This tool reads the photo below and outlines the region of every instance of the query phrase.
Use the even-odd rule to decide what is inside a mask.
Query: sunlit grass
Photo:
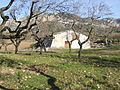
[[[8,53],[0,53],[0,85],[1,85],[7,88],[17,89],[26,90],[43,89],[41,90],[51,89],[55,88],[54,85],[60,89],[65,90],[70,90],[91,89],[97,89],[101,90],[110,89],[119,90],[120,88],[120,54],[120,46],[115,46],[111,47],[96,49],[83,50],[81,60],[77,59],[77,51],[79,50],[73,50],[70,54],[67,49],[61,50],[55,50],[49,51],[46,53],[41,54],[43,55],[39,55],[39,52],[31,51],[33,52],[19,52],[19,54],[15,54],[11,53],[7,54]],[[43,71],[43,74],[38,73],[34,71],[26,70],[32,65],[39,65],[35,67]],[[51,82],[52,84],[48,83]],[[53,80],[56,79],[55,81]]]

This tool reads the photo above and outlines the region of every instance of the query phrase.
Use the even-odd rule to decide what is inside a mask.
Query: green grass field
[[[29,52],[18,52],[20,53],[16,55],[12,53],[10,53],[0,52],[0,90],[7,90],[11,89],[24,90],[82,90],[120,90],[120,46],[114,46],[112,47],[96,49],[83,50],[81,60],[77,59],[77,50],[73,50],[72,53],[68,53],[68,50],[55,50],[49,51],[46,53],[41,54],[43,55],[39,55],[39,52],[33,52],[35,51]]]

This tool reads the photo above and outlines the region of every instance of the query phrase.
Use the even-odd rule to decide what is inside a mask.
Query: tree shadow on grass
[[[14,67],[18,65],[20,65],[20,63],[24,63],[25,62],[21,62],[10,59],[4,57],[0,57],[0,64],[1,66]]]
[[[48,53],[47,55],[47,53],[43,56],[47,56],[55,58],[63,59],[70,60],[68,61],[72,60],[70,61],[77,59],[77,52],[76,55],[74,55],[72,54],[76,52],[68,53],[70,52],[61,53],[55,52],[53,53]]]
[[[63,52],[63,54],[55,52],[56,53],[52,53],[48,52],[50,53],[46,55],[52,57],[63,59],[64,59],[69,62],[70,61],[80,61],[82,63],[90,64],[95,66],[104,67],[113,67],[118,68],[119,67],[120,69],[120,62],[119,58],[113,58],[112,60],[108,58],[102,58],[99,56],[84,56],[84,53],[81,57],[81,59],[78,59],[76,51],[75,52],[69,53],[64,54]],[[100,51],[98,50],[94,49],[96,50],[94,51]],[[76,55],[72,55],[75,53],[76,53]],[[103,50],[105,49],[101,49],[99,50]]]
[[[44,52],[47,53],[58,53],[54,51],[46,51],[48,52]]]
[[[120,68],[120,61],[118,61],[117,59],[109,60],[109,59],[101,58],[102,57],[92,56],[92,57],[88,57],[88,59],[85,59],[86,57],[84,57],[85,60],[83,61],[83,63],[86,63],[86,64],[91,64],[95,66],[98,66],[98,67],[113,67],[113,68]],[[81,61],[82,62],[82,61]]]
[[[4,51],[0,51],[0,53],[5,54],[10,54],[14,52]]]
[[[0,59],[0,65],[3,65],[9,67],[14,67],[14,65],[19,64],[13,60],[9,59]]]
[[[23,51],[18,53],[20,55],[24,55],[29,56],[36,55],[49,56],[55,54],[57,53],[53,51],[51,51],[42,52],[42,54],[40,54],[40,51],[36,51],[28,52],[24,51],[26,52]]]
[[[56,87],[55,83],[57,79],[54,77],[46,74],[42,71],[40,70],[42,69],[34,67],[36,66],[36,65],[32,65],[34,66],[30,66],[31,70],[37,72],[35,73],[39,73],[39,74],[44,76],[48,78],[48,82],[47,80],[48,85],[52,86],[51,87],[50,90],[61,90],[57,85]],[[37,65],[37,66],[38,66],[39,65]]]
[[[56,78],[46,74],[42,72],[39,72],[40,74],[50,79],[48,79],[48,83],[51,87],[51,90],[62,90],[57,86],[55,85],[56,79]]]
[[[0,86],[0,90],[2,89],[3,90],[13,90],[15,89],[10,89],[5,87],[1,85]]]
[[[99,52],[106,49],[93,49],[91,52],[87,50],[84,50],[82,53],[81,59],[78,59],[77,52],[78,51],[75,51],[71,53],[63,54],[65,53],[61,54],[55,53],[56,54],[51,54],[51,57],[57,57],[58,58],[67,60],[68,62],[71,61],[81,61],[79,62],[89,64],[99,67],[107,67],[120,68],[120,58],[116,58],[110,59],[109,57],[107,58],[103,58],[100,56],[84,56],[84,52],[86,54],[87,53],[89,54],[94,51],[97,51],[95,52],[94,53],[98,52],[96,53],[101,53]],[[77,55],[74,54],[75,52],[76,54]]]
[[[120,68],[120,59],[119,58],[115,58],[111,59],[109,57],[107,58],[103,58],[100,56],[84,56],[84,54],[82,54],[81,59],[78,59],[77,54],[76,52],[73,52],[73,54],[69,53],[65,55],[64,54],[62,55],[57,53],[53,54],[51,54],[51,57],[57,57],[58,58],[67,60],[68,62],[71,61],[81,61],[79,62],[84,63],[92,65],[99,67],[107,67]],[[76,53],[76,55],[72,55],[75,53]],[[103,50],[102,48],[101,50]]]

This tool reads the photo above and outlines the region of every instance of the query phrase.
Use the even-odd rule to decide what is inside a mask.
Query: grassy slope
[[[120,46],[115,46],[113,47],[98,49],[83,50],[82,58],[80,61],[76,58],[76,54],[77,50],[73,50],[69,55],[68,50],[63,50],[49,51],[46,53],[42,53],[44,54],[40,56],[38,52],[21,52],[17,55],[13,54],[14,53],[8,54],[4,53],[0,53],[0,88],[10,88],[24,90],[39,90],[37,89],[48,90],[50,89],[55,90],[60,90],[60,89],[65,90],[69,90],[90,89],[97,89],[101,90],[105,89],[110,90],[119,90],[120,88]],[[32,71],[30,67],[28,67],[32,65],[36,65],[35,67],[38,71],[42,71],[43,72],[38,72]]]

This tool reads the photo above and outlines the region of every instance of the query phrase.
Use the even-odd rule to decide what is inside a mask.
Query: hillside
[[[44,15],[40,15],[38,18],[37,22],[39,29],[44,32],[44,31],[46,32],[45,30],[49,28],[54,29],[52,30],[49,29],[48,31],[50,32],[52,31],[57,32],[62,31],[68,29],[65,24],[69,24],[69,23],[74,21],[72,20],[78,20],[78,23],[83,24],[87,24],[85,25],[89,24],[90,20],[91,22],[90,18],[82,18],[79,16],[73,14],[63,12],[59,13],[51,14],[53,13],[49,14],[45,13]],[[118,18],[119,19],[111,18],[106,18],[102,19],[94,20],[94,25],[96,28],[100,27],[99,28],[101,27],[102,28],[109,28],[109,26],[115,26],[119,27],[120,23],[120,19]],[[15,29],[17,24],[16,24],[14,20],[10,19],[9,20],[6,24],[6,26],[8,26],[12,27],[13,31]],[[24,25],[26,21],[26,18],[28,17],[24,17],[18,20],[23,20],[22,25]],[[32,18],[31,23],[33,23],[34,19],[33,20]],[[83,31],[82,31],[83,33],[85,32]],[[97,29],[96,30],[97,33]]]
[[[70,27],[71,27],[70,25],[68,26],[65,25],[70,23],[68,22],[72,22],[73,18],[75,21],[76,19],[80,21],[78,23],[87,25],[88,23],[89,21],[90,23],[90,18],[82,18],[76,15],[68,13],[62,12],[64,13],[48,14],[44,14],[43,16],[39,16],[37,21],[38,27],[38,28],[34,27],[32,28],[31,32],[29,32],[27,36],[25,41],[21,44],[19,49],[22,50],[27,48],[31,46],[30,45],[34,43],[33,37],[31,37],[31,33],[32,32],[36,32],[38,29],[39,28],[39,37],[44,37],[46,35],[51,34],[51,32],[54,32],[54,34],[58,32],[59,32],[71,29]],[[120,19],[108,18],[104,18],[106,19],[102,19],[96,20],[94,22],[94,29],[93,33],[98,34],[99,36],[104,34],[109,31],[109,26],[118,26],[120,25],[119,20],[120,22]],[[119,40],[120,34],[120,29],[116,32],[112,33],[109,37],[109,39]],[[13,31],[15,29],[17,25],[14,20],[10,19],[9,20],[6,24],[8,26],[12,27]],[[83,29],[81,30],[77,29],[79,30],[77,31],[87,35],[88,33],[87,31]],[[14,46],[13,45],[9,45],[11,46],[8,46],[8,50],[14,50]],[[24,25],[26,21],[26,17],[20,19],[18,20],[23,20],[22,25]],[[95,40],[99,38],[100,37],[94,36],[93,35],[94,39]],[[107,28],[107,30],[101,31],[104,29],[102,28]],[[1,49],[4,50],[4,47]],[[105,33],[101,33],[101,32],[105,32]],[[33,21],[35,19],[31,20]],[[8,34],[6,33],[5,33],[6,35]],[[11,41],[7,42],[8,43]],[[95,42],[95,41],[91,41],[94,42]],[[30,22],[32,23],[34,22]]]

